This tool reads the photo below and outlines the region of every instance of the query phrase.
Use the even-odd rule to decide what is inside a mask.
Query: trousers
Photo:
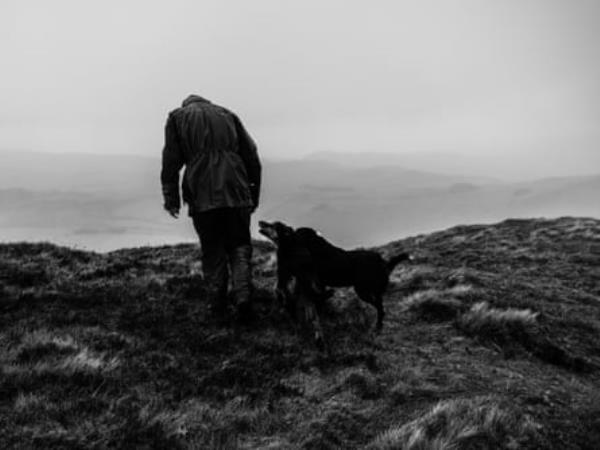
[[[220,208],[193,214],[192,218],[195,229],[199,237],[202,250],[202,267],[209,303],[220,310],[226,308],[228,282],[231,277],[231,296],[235,306],[247,304],[250,300],[252,278],[251,269],[252,250],[250,232],[250,211],[246,208]]]

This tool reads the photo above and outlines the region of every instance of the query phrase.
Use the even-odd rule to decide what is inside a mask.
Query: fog
[[[261,0],[148,1],[4,0],[0,3],[0,53],[2,60],[0,100],[0,240],[46,240],[100,250],[197,239],[188,220],[172,221],[162,210],[158,176],[165,118],[189,94],[194,92],[236,111],[257,143],[264,165],[263,200],[254,219],[278,219],[315,227],[341,246],[371,245],[460,223],[499,221],[507,217],[575,215],[600,216],[597,194],[600,184],[600,3],[594,0],[570,2],[555,0],[441,0],[437,1]]]
[[[378,245],[408,236],[446,228],[457,224],[497,222],[508,217],[600,216],[600,203],[597,198],[600,187],[600,175],[555,178],[522,182],[507,182],[488,177],[440,174],[430,171],[431,161],[413,158],[413,164],[425,163],[421,170],[406,170],[406,158],[400,158],[402,165],[390,159],[389,155],[369,155],[367,162],[362,154],[346,155],[342,163],[336,154],[320,153],[294,161],[263,159],[264,179],[260,206],[253,216],[253,235],[257,238],[256,223],[260,219],[284,221],[294,226],[313,226],[334,242],[345,247]],[[174,220],[163,211],[159,179],[160,159],[136,156],[75,154],[32,153],[22,152],[6,152],[0,170],[0,241],[46,241],[103,251],[126,247],[198,241],[185,209],[179,220]],[[369,161],[378,162],[378,157],[388,163],[369,166]],[[450,168],[449,162],[442,160],[443,167]]]
[[[148,2],[139,0],[94,2],[59,0],[53,2],[5,0],[0,5],[0,48],[3,70],[0,88],[0,151],[18,150],[159,155],[165,117],[189,92],[199,93],[238,112],[266,157],[292,159],[316,152],[379,153],[456,156],[467,164],[466,172],[480,171],[484,160],[498,177],[524,179],[536,176],[591,174],[599,170],[598,143],[600,139],[600,49],[600,4],[594,0],[571,2],[545,0],[513,1],[349,1],[345,0],[281,2],[277,0]]]

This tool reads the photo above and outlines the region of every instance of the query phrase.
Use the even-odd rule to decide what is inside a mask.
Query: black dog
[[[318,314],[316,310],[333,292],[324,290],[316,272],[312,256],[307,248],[296,236],[294,229],[280,222],[270,224],[261,220],[259,232],[272,241],[277,245],[277,297],[294,320],[300,319],[305,325],[309,325],[314,334],[315,342],[319,348],[324,349],[324,337]]]
[[[332,291],[325,291],[317,273],[313,258],[308,248],[296,234],[295,230],[281,222],[268,223],[264,221],[259,221],[259,232],[276,244],[278,265],[277,272],[277,295],[291,315],[295,317],[295,310],[292,302],[293,298],[299,291],[318,300],[322,300],[332,295]]]
[[[398,263],[412,258],[408,253],[401,253],[386,261],[378,252],[366,250],[357,250],[347,251],[331,244],[312,229],[304,227],[296,230],[280,222],[271,223],[260,221],[260,232],[278,245],[278,289],[285,288],[291,275],[302,274],[302,278],[313,287],[314,291],[324,297],[329,294],[325,287],[337,287],[352,286],[360,299],[373,305],[377,310],[377,330],[381,330],[384,316],[383,303],[383,295],[389,283],[389,275]],[[282,245],[285,250],[280,253]],[[296,255],[302,255],[301,259]],[[279,268],[284,269],[280,273]]]

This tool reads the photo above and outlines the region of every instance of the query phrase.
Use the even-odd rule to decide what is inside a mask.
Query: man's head
[[[278,221],[270,223],[265,221],[259,221],[259,233],[266,237],[277,245],[287,238],[294,236],[294,229],[291,227],[283,223]]]
[[[210,103],[210,101],[200,96],[193,94],[192,94],[182,101],[182,107],[185,107],[193,103]]]

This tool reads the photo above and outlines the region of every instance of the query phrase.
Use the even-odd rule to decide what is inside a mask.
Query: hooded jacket
[[[165,128],[165,144],[162,155],[161,183],[166,208],[180,207],[179,183],[179,171],[185,166],[182,182],[183,201],[189,205],[189,215],[209,210],[226,207],[258,207],[261,178],[261,165],[258,157],[256,145],[244,128],[239,118],[230,111],[196,95],[191,95],[176,109],[169,114]]]

